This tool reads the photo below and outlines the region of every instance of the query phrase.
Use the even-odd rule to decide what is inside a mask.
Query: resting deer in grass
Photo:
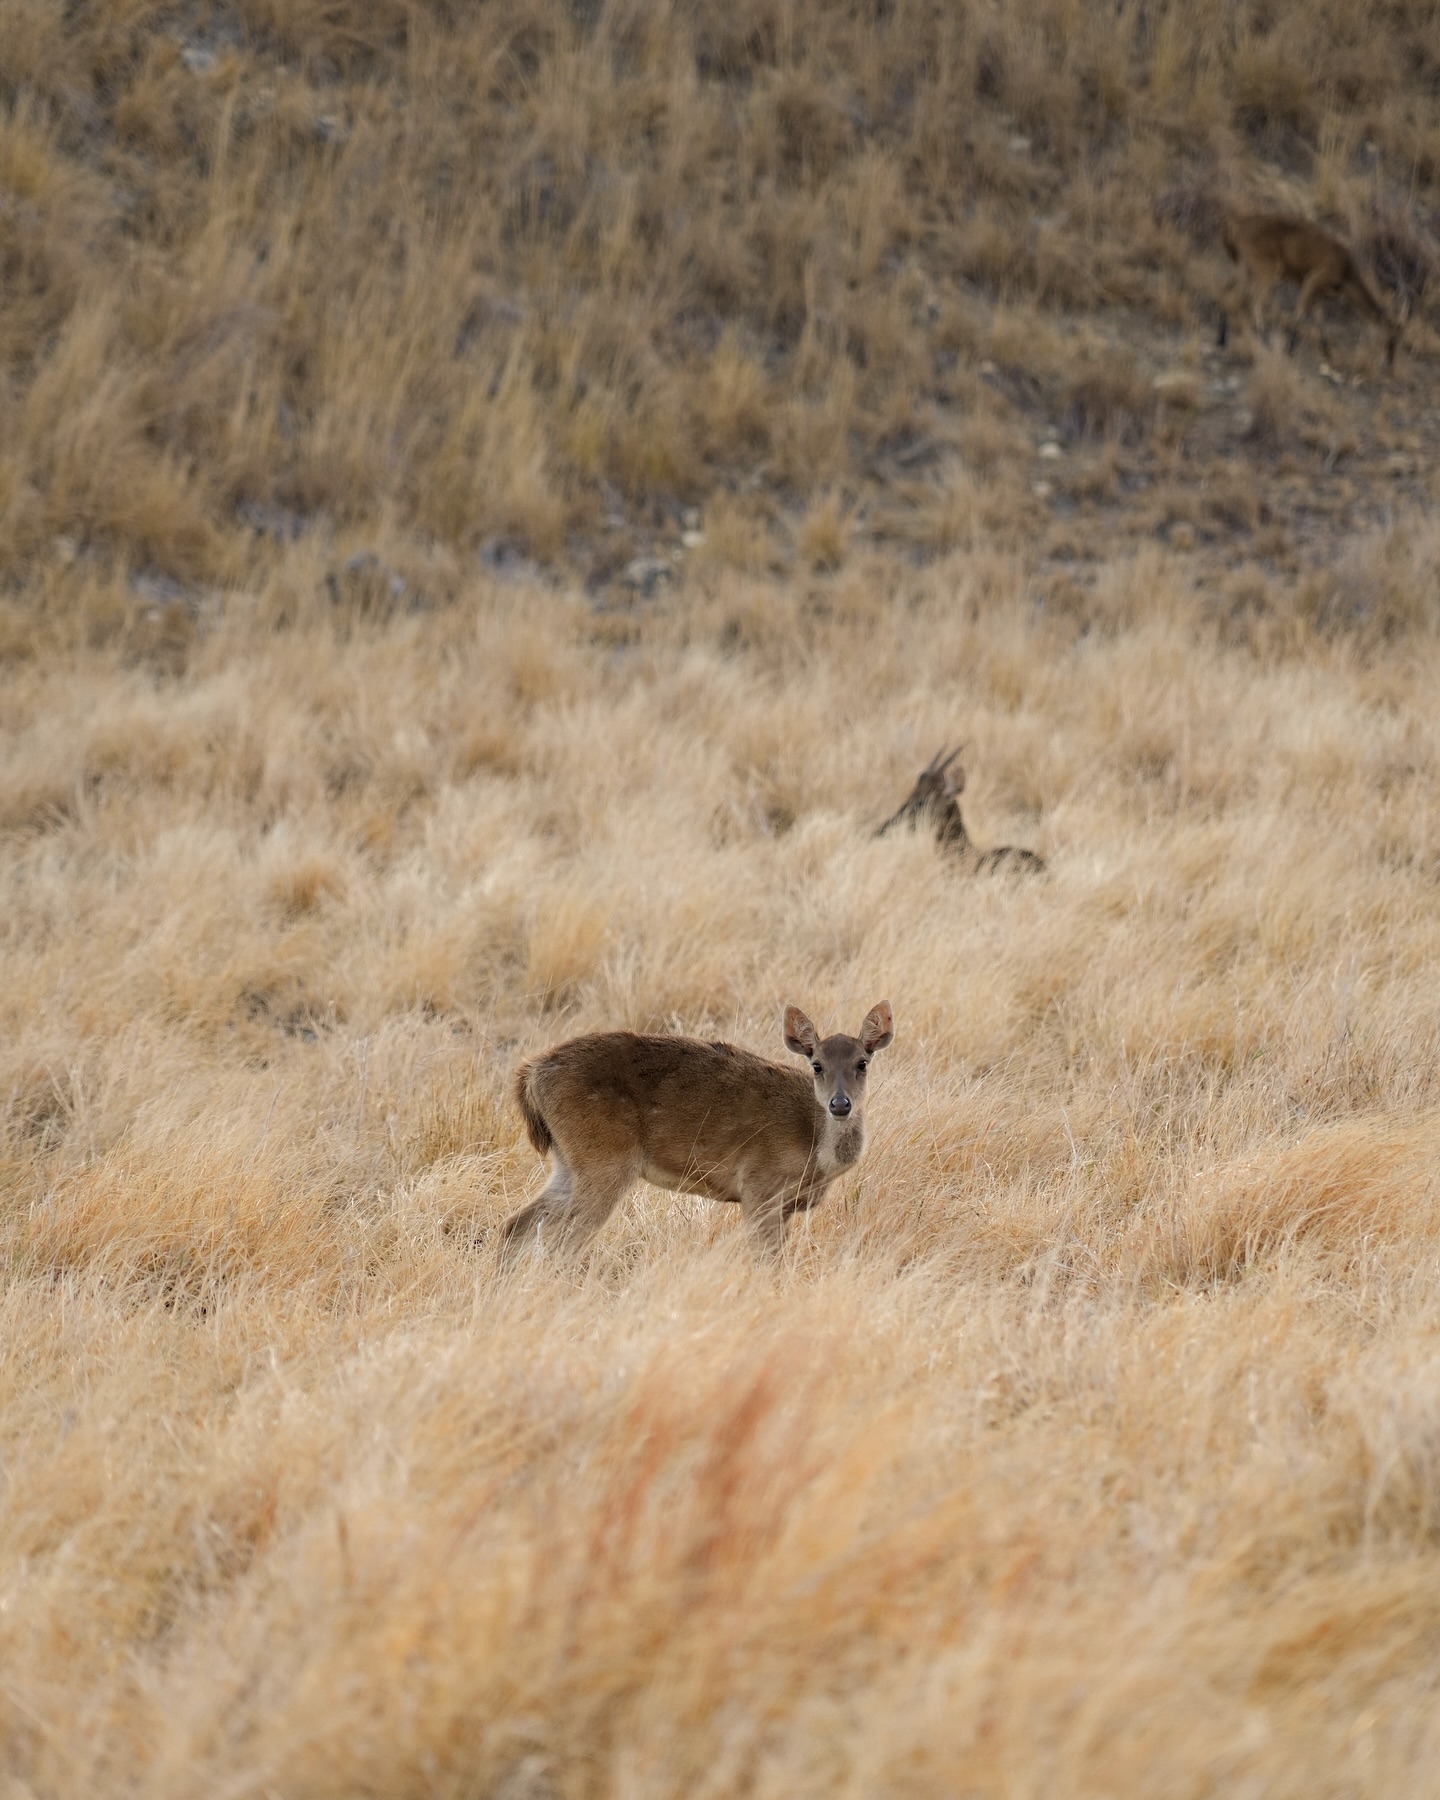
[[[1248,290],[1256,333],[1263,336],[1263,313],[1275,285],[1285,278],[1299,283],[1299,293],[1286,348],[1293,353],[1303,321],[1316,301],[1331,293],[1347,299],[1356,310],[1382,327],[1386,334],[1386,363],[1391,367],[1405,320],[1392,318],[1362,274],[1350,249],[1338,238],[1297,215],[1257,214],[1228,218],[1222,229],[1222,244],[1231,261],[1239,268],[1239,287]],[[1222,311],[1217,343],[1223,348],[1228,336],[1228,314]]]
[[[534,1149],[552,1158],[552,1172],[540,1196],[504,1226],[502,1256],[511,1257],[528,1236],[575,1251],[593,1236],[638,1178],[671,1190],[738,1204],[757,1246],[772,1255],[779,1251],[790,1216],[817,1205],[834,1179],[856,1163],[864,1146],[864,1111],[869,1060],[893,1040],[892,1008],[883,1000],[870,1010],[855,1037],[837,1034],[821,1039],[809,1018],[793,1005],[784,1010],[785,1047],[810,1064],[807,1072],[773,1063],[728,1043],[614,1032],[573,1038],[519,1065],[513,1091]]]
[[[922,770],[905,802],[873,834],[880,838],[902,822],[916,828],[923,819],[930,824],[941,848],[966,858],[974,848],[968,836],[959,807],[959,795],[964,789],[966,777],[964,767],[954,764],[962,745],[947,753],[943,747]],[[978,872],[990,872],[1004,867],[1042,873],[1046,866],[1043,859],[1030,850],[1013,846],[1000,846],[977,854],[975,866]]]

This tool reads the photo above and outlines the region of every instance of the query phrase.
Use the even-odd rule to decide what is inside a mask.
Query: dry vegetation
[[[1389,380],[1364,322],[1331,321],[1336,364],[1214,340],[1218,209],[1230,194],[1295,203],[1343,228],[1391,295],[1427,263],[1440,169],[1435,5],[1121,9],[1097,4],[417,5],[247,0],[226,7],[0,4],[0,1518],[0,1794],[590,1800],[601,1797],[1440,1793],[1440,536],[1431,519],[1438,363],[1422,305]],[[496,1227],[541,1178],[504,1089],[516,1058],[566,1032],[617,1024],[727,1035],[778,1056],[782,1001],[844,1026],[884,992],[898,1023],[870,1096],[868,1156],[764,1271],[730,1212],[641,1188],[580,1267],[496,1268]],[[973,836],[1041,851],[1044,877],[967,876],[922,833],[872,837],[937,746],[963,735]]]
[[[144,0],[6,0],[0,27],[0,559],[29,570],[66,553],[205,591],[254,585],[280,538],[354,539],[402,563],[416,541],[577,568],[596,586],[680,532],[686,508],[720,502],[702,562],[836,566],[853,543],[891,540],[918,557],[967,547],[987,532],[1084,556],[1113,543],[1114,519],[1087,533],[1084,519],[1145,488],[1140,530],[1163,529],[1175,487],[1223,488],[1250,453],[1246,409],[1204,353],[1228,269],[1215,237],[1224,204],[1286,204],[1322,217],[1353,241],[1389,301],[1421,299],[1409,345],[1433,345],[1421,288],[1433,254],[1440,169],[1440,17],[1433,0],[1395,0],[1379,23],[1364,0],[1285,0],[1263,7],[955,0],[520,1],[472,7],[382,0],[252,0],[171,6]],[[1433,368],[1404,353],[1395,385],[1294,399],[1273,419],[1274,381],[1259,402],[1263,448],[1290,451],[1344,511],[1383,450],[1435,449]],[[1342,374],[1373,374],[1378,357],[1363,325],[1336,338]],[[1044,505],[1031,492],[1036,442],[1053,436],[1067,452]],[[1203,538],[1233,540],[1223,501],[1197,521]]]
[[[820,592],[728,585],[621,652],[596,643],[585,603],[541,588],[480,589],[448,612],[337,632],[328,599],[290,629],[226,622],[175,681],[82,652],[11,674],[4,690],[3,1062],[6,1286],[1,1327],[0,1732],[15,1793],[445,1794],[1083,1792],[1387,1793],[1431,1786],[1440,1626],[1440,1191],[1440,841],[1434,621],[1370,653],[1309,634],[1291,655],[1222,644],[1164,563],[1144,570],[1145,618],[1110,631],[1035,612],[1013,563],[966,558],[916,578],[878,564]],[[725,1032],[775,1053],[786,995],[843,1024],[879,990],[894,996],[900,1033],[876,1079],[868,1161],[796,1235],[778,1276],[754,1268],[732,1213],[641,1190],[580,1272],[537,1264],[498,1280],[494,1229],[540,1175],[504,1093],[516,1055],[568,1030],[623,1023]],[[1046,878],[961,878],[925,834],[868,834],[957,714],[972,734],[976,829],[1033,838],[1051,858]],[[1378,589],[1393,546],[1378,542],[1350,579]]]

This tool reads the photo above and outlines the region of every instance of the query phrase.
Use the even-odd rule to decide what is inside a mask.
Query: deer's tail
[[[553,1137],[533,1091],[533,1081],[536,1070],[534,1062],[526,1060],[519,1065],[514,1078],[512,1092],[524,1123],[527,1135],[537,1153],[543,1157],[549,1152],[553,1144]]]

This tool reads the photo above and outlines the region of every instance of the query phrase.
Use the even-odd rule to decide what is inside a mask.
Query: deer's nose
[[[831,1097],[829,1104],[829,1110],[832,1115],[838,1118],[845,1118],[852,1112],[852,1104],[849,1098],[842,1092]]]

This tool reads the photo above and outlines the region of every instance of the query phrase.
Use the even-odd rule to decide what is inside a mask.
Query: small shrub
[[[1082,438],[1104,437],[1125,441],[1137,441],[1146,434],[1155,408],[1154,393],[1129,352],[1115,350],[1087,359],[1067,378],[1064,395],[1064,422],[1068,434]]]
[[[833,492],[821,497],[808,508],[797,530],[796,539],[800,554],[815,572],[832,572],[840,568],[845,561],[851,534],[851,519],[849,509],[841,496]]]

